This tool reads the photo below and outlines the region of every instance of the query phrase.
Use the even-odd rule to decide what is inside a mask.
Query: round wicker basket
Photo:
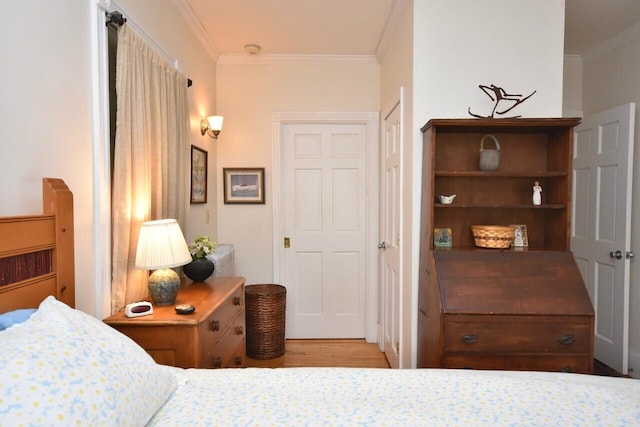
[[[471,227],[476,246],[486,248],[499,248],[497,249],[508,248],[511,246],[514,236],[514,227],[510,226],[482,225],[472,225]]]

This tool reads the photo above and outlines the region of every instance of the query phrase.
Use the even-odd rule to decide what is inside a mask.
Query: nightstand
[[[157,363],[186,368],[215,368],[244,367],[246,358],[245,341],[245,323],[244,278],[240,277],[219,276],[210,278],[204,282],[192,282],[188,279],[183,279],[175,305],[161,307],[153,306],[154,314],[131,318],[126,317],[123,310],[103,320],[104,322],[131,338],[147,351]],[[195,306],[195,312],[191,314],[177,314],[174,307],[179,304],[189,304]]]

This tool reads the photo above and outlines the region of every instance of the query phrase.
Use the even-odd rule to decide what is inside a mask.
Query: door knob
[[[609,254],[609,255],[611,259],[618,259],[618,260],[622,259],[622,252],[619,250],[614,252],[612,250]]]
[[[377,245],[379,249],[386,249],[386,244],[384,241],[382,242]]]

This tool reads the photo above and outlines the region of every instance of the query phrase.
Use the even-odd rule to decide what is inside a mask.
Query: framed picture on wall
[[[207,203],[207,182],[208,152],[193,145],[191,147],[191,179],[190,202],[192,204]]]
[[[264,168],[223,168],[224,204],[265,204],[265,198]]]

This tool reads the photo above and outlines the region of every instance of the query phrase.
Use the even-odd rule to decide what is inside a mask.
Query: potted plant
[[[184,265],[183,270],[186,276],[195,282],[203,281],[213,274],[215,267],[214,263],[207,258],[207,256],[215,251],[217,243],[206,236],[199,236],[188,246],[192,259],[191,263]]]

